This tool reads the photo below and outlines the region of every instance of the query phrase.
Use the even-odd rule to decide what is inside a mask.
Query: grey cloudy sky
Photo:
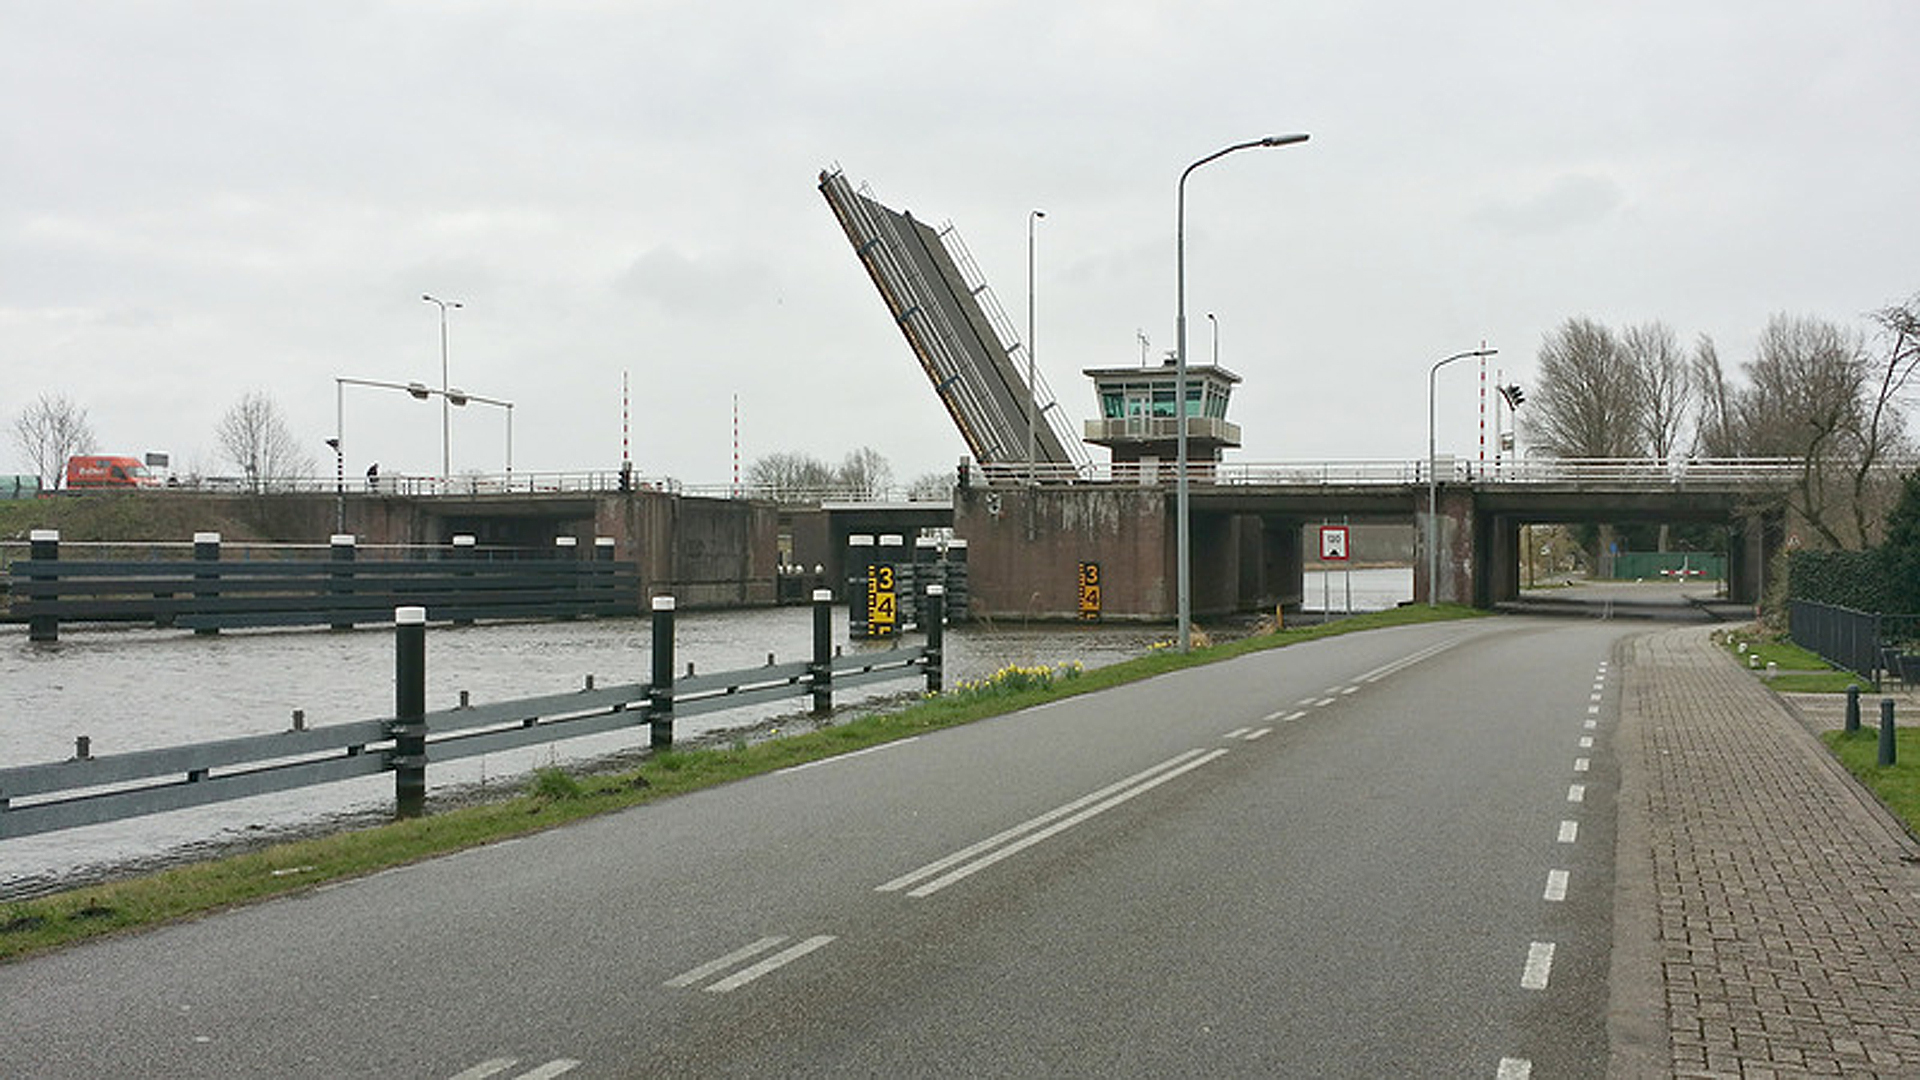
[[[1082,368],[1139,362],[1142,331],[1156,354],[1173,346],[1175,181],[1189,162],[1243,138],[1304,130],[1311,143],[1216,161],[1188,182],[1189,352],[1206,359],[1216,312],[1221,363],[1245,376],[1231,413],[1246,429],[1239,461],[1415,457],[1424,452],[1427,364],[1486,340],[1510,379],[1529,380],[1543,332],[1576,313],[1616,324],[1663,318],[1686,340],[1707,332],[1733,368],[1775,311],[1844,322],[1916,291],[1920,7],[1909,0],[1558,3],[1044,2],[536,2],[119,3],[0,0],[0,419],[49,390],[86,407],[103,451],[172,451],[177,466],[224,474],[211,431],[242,393],[264,389],[328,470],[337,376],[439,384],[438,314],[422,292],[465,302],[452,319],[452,384],[514,403],[515,470],[614,469],[621,453],[621,374],[630,374],[635,468],[700,484],[730,478],[737,394],[743,458],[792,449],[833,461],[862,445],[886,455],[901,480],[950,467],[965,450],[814,186],[820,169],[838,165],[888,204],[958,229],[1007,309],[1025,324],[1027,211],[1043,207],[1038,246],[1038,359],[1075,422],[1094,413]],[[397,394],[349,388],[345,407],[349,469],[432,474],[440,467],[439,410]],[[498,471],[504,463],[503,413],[475,407],[453,417],[453,468]],[[1475,378],[1464,363],[1441,375],[1441,451],[1475,452]],[[8,440],[0,472],[28,471]]]

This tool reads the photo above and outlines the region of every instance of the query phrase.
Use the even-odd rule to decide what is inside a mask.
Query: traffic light
[[[1525,395],[1518,383],[1499,387],[1499,392],[1511,408],[1516,409],[1525,401]]]

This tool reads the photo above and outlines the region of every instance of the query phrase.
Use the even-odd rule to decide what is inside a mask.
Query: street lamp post
[[[1176,354],[1176,562],[1176,582],[1179,648],[1184,654],[1191,648],[1191,602],[1188,437],[1186,334],[1184,263],[1184,190],[1187,179],[1196,169],[1226,155],[1245,149],[1282,146],[1308,141],[1309,134],[1299,133],[1241,142],[1219,150],[1192,163],[1181,173],[1177,187],[1176,265],[1177,277]]]
[[[423,301],[435,304],[440,310],[440,338],[442,366],[442,380],[441,393],[443,405],[443,481],[451,478],[450,459],[450,415],[451,399],[447,391],[450,386],[449,371],[448,322],[447,314],[449,308],[459,309],[463,306],[460,302],[443,300],[423,293]]]
[[[1438,370],[1445,365],[1462,359],[1495,355],[1498,349],[1481,349],[1457,353],[1437,361],[1431,366],[1429,376],[1429,414],[1428,419],[1429,451],[1427,464],[1429,495],[1429,511],[1427,533],[1427,543],[1429,560],[1428,601],[1429,607],[1437,605],[1438,541],[1437,504],[1437,473],[1436,464],[1434,388]]]
[[[1212,335],[1212,365],[1216,367],[1219,365],[1219,336],[1218,321],[1215,313],[1209,312],[1206,316],[1211,325]]]
[[[1044,210],[1034,209],[1029,214],[1027,335],[1026,348],[1028,359],[1027,381],[1029,393],[1027,444],[1028,478],[1029,486],[1037,483],[1036,439],[1037,397],[1035,342],[1035,241],[1037,220],[1046,216]]]

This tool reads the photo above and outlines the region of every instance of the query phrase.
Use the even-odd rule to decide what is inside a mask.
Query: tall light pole
[[[1036,439],[1037,397],[1035,344],[1035,241],[1037,220],[1046,216],[1044,210],[1034,209],[1029,214],[1027,335],[1026,348],[1028,359],[1027,381],[1029,394],[1027,445],[1028,481],[1030,485],[1037,483]]]
[[[1212,365],[1217,367],[1219,363],[1219,336],[1218,321],[1215,313],[1209,312],[1206,316],[1211,325],[1212,333]]]
[[[1254,148],[1283,146],[1307,141],[1310,135],[1301,133],[1265,138],[1234,144],[1193,162],[1181,173],[1177,187],[1176,262],[1177,266],[1176,371],[1176,497],[1178,646],[1183,653],[1191,650],[1191,604],[1188,452],[1187,365],[1185,343],[1184,229],[1185,184],[1189,176],[1200,167],[1234,152]]]
[[[1434,390],[1438,370],[1445,365],[1463,359],[1496,355],[1498,349],[1481,349],[1457,353],[1439,360],[1431,366],[1429,375],[1428,458],[1427,467],[1429,483],[1429,511],[1427,533],[1427,544],[1429,559],[1428,606],[1436,606],[1437,600],[1438,544],[1437,503],[1437,472],[1436,463]]]
[[[442,481],[450,479],[450,414],[451,400],[448,392],[450,385],[448,359],[448,308],[458,309],[464,306],[459,302],[438,299],[431,295],[423,294],[423,301],[435,304],[440,311],[440,339],[442,359],[442,381],[441,392],[443,408],[443,462]]]

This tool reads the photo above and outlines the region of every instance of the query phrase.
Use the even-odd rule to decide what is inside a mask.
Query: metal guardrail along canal
[[[425,613],[420,607],[396,609],[396,716],[305,729],[297,717],[291,731],[95,757],[85,736],[76,739],[76,755],[68,761],[0,769],[0,840],[66,829],[394,771],[397,809],[405,817],[423,811],[426,765],[647,724],[655,751],[671,747],[673,719],[810,695],[816,715],[830,710],[834,691],[907,678],[924,678],[931,694],[942,690],[943,589],[935,585],[926,598],[925,645],[854,655],[836,655],[831,642],[830,593],[815,592],[812,660],[675,678],[672,599],[655,598],[650,682],[575,691],[429,712],[424,709]]]

